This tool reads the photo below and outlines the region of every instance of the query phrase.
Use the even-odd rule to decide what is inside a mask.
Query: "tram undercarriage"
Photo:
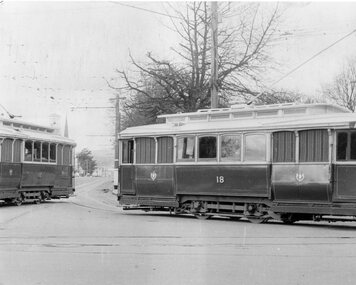
[[[264,223],[270,220],[274,220],[281,221],[287,224],[292,224],[298,221],[324,221],[333,222],[342,221],[347,222],[352,221],[356,221],[356,205],[347,204],[347,208],[342,204],[315,204],[307,203],[303,204],[297,203],[280,203],[272,202],[267,199],[252,199],[246,198],[232,202],[230,197],[212,199],[208,197],[188,196],[179,197],[179,202],[175,199],[158,199],[124,196],[119,198],[121,204],[124,210],[143,210],[147,212],[152,211],[163,211],[178,215],[185,214],[190,214],[199,219],[208,219],[214,216],[228,217],[234,220],[245,218],[253,223]]]

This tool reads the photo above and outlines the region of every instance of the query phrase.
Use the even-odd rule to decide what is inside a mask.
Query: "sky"
[[[129,51],[137,60],[143,60],[148,50],[162,58],[171,55],[170,47],[178,45],[179,39],[166,27],[169,23],[169,18],[162,15],[142,10],[141,8],[165,14],[169,9],[167,2],[54,2],[50,1],[32,2],[14,2],[5,0],[0,6],[0,103],[11,113],[22,116],[21,120],[48,125],[50,114],[60,114],[62,125],[67,116],[70,136],[77,142],[77,151],[84,149],[113,151],[114,115],[110,99],[116,94],[107,85],[107,81],[116,86],[121,86],[116,70],[130,70]],[[294,68],[347,34],[356,29],[356,2],[287,2],[281,4],[284,11],[280,28],[280,38],[271,49],[271,54],[279,64],[277,69],[268,73],[269,81],[273,83]],[[319,96],[322,85],[330,82],[348,58],[356,55],[356,32],[300,68],[275,86],[305,93],[311,96]],[[272,5],[276,4],[272,2],[261,5]]]

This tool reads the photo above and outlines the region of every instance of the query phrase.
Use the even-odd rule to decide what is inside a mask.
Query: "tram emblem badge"
[[[152,181],[155,181],[157,177],[157,174],[154,169],[153,172],[150,173],[150,178],[151,176]]]
[[[302,182],[304,179],[304,173],[296,173],[296,179],[298,182]]]

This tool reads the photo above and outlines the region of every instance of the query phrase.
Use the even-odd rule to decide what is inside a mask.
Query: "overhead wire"
[[[312,60],[329,49],[337,44],[342,41],[349,37],[356,32],[356,29],[353,30],[341,38],[331,44],[325,48],[321,50],[309,58],[297,66],[277,80],[272,83],[269,87],[270,88],[278,83],[293,73]],[[262,92],[257,95],[250,101],[246,104],[249,105],[251,104],[262,95],[265,94]]]
[[[111,3],[117,4],[123,6],[128,7],[139,10],[155,14],[168,17],[178,19],[182,19],[176,16],[173,16],[165,13],[159,12],[152,10],[144,8],[131,5],[122,3],[122,2],[111,1]]]

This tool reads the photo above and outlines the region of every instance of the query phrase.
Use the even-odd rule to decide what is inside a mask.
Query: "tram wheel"
[[[292,224],[296,222],[297,220],[295,216],[296,215],[290,214],[285,214],[281,215],[281,221],[286,224]]]
[[[209,215],[208,215],[204,213],[195,213],[194,216],[199,219],[202,220],[206,220],[211,218],[213,216]]]
[[[22,197],[21,197],[14,199],[13,202],[14,205],[18,206],[22,205],[23,201]]]
[[[241,217],[237,216],[230,216],[229,218],[234,221],[237,221],[241,219]]]
[[[266,218],[255,216],[248,216],[247,218],[251,223],[258,224],[264,223],[268,221],[268,219]]]

